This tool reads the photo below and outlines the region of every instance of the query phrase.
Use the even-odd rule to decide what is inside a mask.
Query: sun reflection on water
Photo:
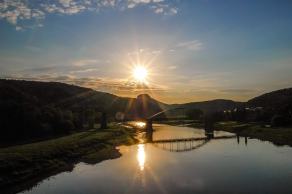
[[[138,147],[137,158],[140,169],[142,172],[144,169],[145,161],[146,157],[144,144],[139,144]]]
[[[137,127],[141,128],[145,127],[146,123],[145,125],[145,122],[137,122],[135,123]]]

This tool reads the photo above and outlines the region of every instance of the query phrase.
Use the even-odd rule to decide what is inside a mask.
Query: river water
[[[202,139],[206,136],[204,130],[192,128],[185,126],[172,126],[160,124],[154,126],[153,143],[140,144],[131,146],[122,146],[118,148],[122,154],[120,158],[106,161],[93,165],[82,163],[77,164],[73,171],[61,173],[44,180],[30,190],[21,192],[27,194],[101,194],[109,193],[120,194],[129,193],[133,194],[146,193],[151,193],[155,194],[162,193],[168,194],[175,193],[192,194],[196,193],[203,194],[215,193],[230,194],[267,193],[292,194],[292,148],[287,146],[277,147],[271,143],[242,137],[236,137],[232,134],[224,132],[215,132],[213,139]],[[179,140],[181,141],[172,141],[173,139]]]

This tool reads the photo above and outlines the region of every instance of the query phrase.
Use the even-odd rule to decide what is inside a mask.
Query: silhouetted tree
[[[203,115],[203,111],[199,109],[191,109],[187,111],[186,114],[188,118],[193,120],[197,120],[201,119]]]
[[[102,112],[100,124],[100,128],[102,129],[106,129],[107,127],[107,114],[104,112]]]
[[[271,122],[271,126],[274,127],[280,127],[287,126],[291,123],[289,123],[289,118],[286,117],[282,115],[274,115],[272,118]]]

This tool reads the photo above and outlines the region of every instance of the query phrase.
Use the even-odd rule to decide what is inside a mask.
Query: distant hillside
[[[125,107],[129,100],[129,98],[124,98],[118,97],[114,95],[102,92],[95,91],[91,89],[61,83],[53,82],[39,82],[33,81],[11,80],[0,80],[0,102],[13,101],[19,103],[31,103],[35,105],[40,107],[47,106],[53,106],[66,109],[93,108],[101,111],[104,110],[109,110],[110,113],[113,108],[121,110]]]
[[[91,89],[57,82],[42,82],[18,80],[0,80],[0,103],[7,103],[7,101],[11,101],[18,103],[32,104],[39,107],[52,106],[57,107],[62,109],[75,110],[77,111],[83,109],[93,109],[97,111],[104,111],[113,116],[118,112],[124,113],[127,117],[131,118],[144,116],[156,113],[156,111],[160,111],[166,107],[166,104],[156,101],[146,94],[137,96],[137,99],[133,98],[119,97],[115,95],[103,92],[96,91]],[[143,107],[143,111],[139,109]]]
[[[174,118],[183,117],[188,110],[195,109],[199,109],[206,113],[233,109],[246,106],[262,107],[266,107],[270,108],[271,115],[286,112],[292,110],[292,89],[285,89],[265,94],[250,100],[247,103],[221,99],[201,102],[194,102],[183,104],[173,104],[171,105],[160,102],[152,98],[147,94],[142,94],[135,98],[129,98],[121,97],[111,94],[77,86],[54,82],[45,82],[14,80],[0,80],[0,142],[13,140],[17,141],[39,137],[49,137],[67,133],[71,131],[93,128],[94,124],[99,122],[100,112],[106,112],[109,120],[122,119],[130,120],[140,118],[146,118],[156,113],[166,109],[183,108],[183,110],[173,110],[160,116]]]
[[[267,93],[259,96],[252,99],[247,102],[248,106],[259,107],[271,108],[276,109],[287,107],[292,107],[292,88],[286,88],[288,89],[283,89]]]
[[[234,109],[244,105],[244,103],[242,102],[238,102],[230,100],[218,99],[214,100],[198,102],[193,102],[184,104],[172,105],[175,107],[181,107],[187,109],[185,110],[192,109],[199,109],[203,111],[204,112],[212,112],[228,110]]]
[[[106,112],[109,120],[120,119],[132,119],[139,118],[150,115],[162,110],[163,103],[158,102],[148,96],[139,96],[138,99],[132,98],[125,98],[116,96],[108,93],[100,92],[90,89],[66,84],[62,83],[15,80],[0,80],[0,130],[1,134],[0,139],[1,144],[31,140],[31,139],[52,137],[68,133],[72,131],[92,128],[94,123],[98,123],[101,112]]]

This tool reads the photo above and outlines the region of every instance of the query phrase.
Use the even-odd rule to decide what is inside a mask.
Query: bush
[[[197,120],[201,119],[203,115],[203,111],[199,109],[191,109],[186,112],[188,118],[190,119]]]
[[[73,128],[75,128],[73,123],[71,123],[73,122],[69,120],[65,120],[61,122],[60,125],[61,129],[60,132],[63,133],[67,133],[73,130],[75,129]]]
[[[289,125],[289,118],[286,117],[281,115],[274,115],[271,120],[271,126],[274,127],[280,127]]]

